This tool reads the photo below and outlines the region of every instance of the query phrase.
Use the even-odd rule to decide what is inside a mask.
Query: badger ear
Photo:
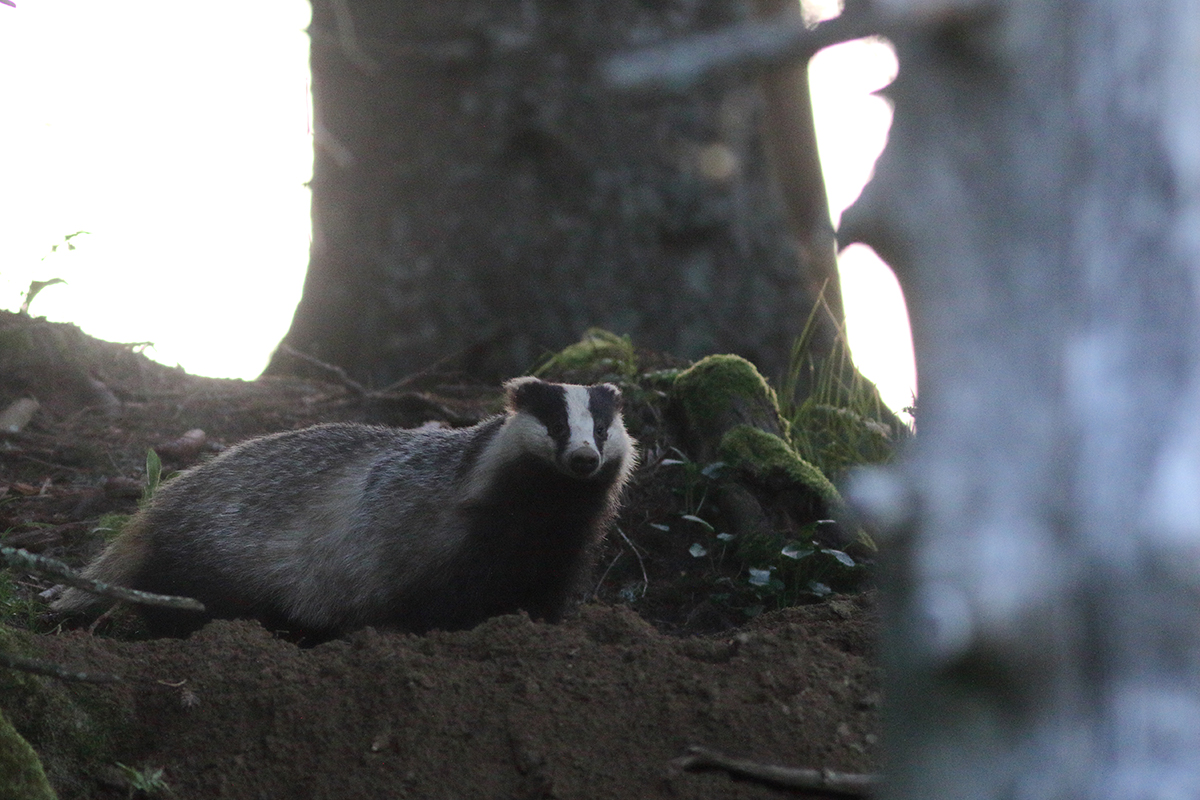
[[[619,409],[623,404],[623,394],[619,387],[611,383],[605,383],[601,385],[611,392]]]
[[[623,411],[623,396],[621,391],[616,385],[609,383],[588,386],[589,401],[593,414],[604,417]]]
[[[537,398],[545,396],[552,385],[533,376],[524,376],[508,380],[503,384],[505,391],[507,410],[514,411],[524,408],[528,408],[535,403]]]

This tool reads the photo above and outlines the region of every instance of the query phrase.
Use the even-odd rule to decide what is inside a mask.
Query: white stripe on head
[[[589,446],[593,449],[598,451],[595,439],[595,425],[590,408],[590,397],[587,387],[574,385],[564,385],[569,431],[569,437],[566,447],[566,452],[570,452],[582,446]]]

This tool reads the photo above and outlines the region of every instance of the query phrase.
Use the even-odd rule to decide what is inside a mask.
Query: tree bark
[[[404,4],[372,0],[315,0],[311,30],[316,142],[312,254],[304,291],[285,345],[339,367],[361,383],[380,385],[445,359],[484,378],[520,373],[595,325],[631,335],[637,344],[691,358],[721,350],[752,358],[767,374],[780,374],[812,308],[827,271],[790,232],[780,192],[767,167],[760,128],[762,96],[745,80],[715,80],[671,100],[631,101],[606,89],[595,67],[606,55],[628,46],[719,26],[749,14],[745,0],[707,0],[685,4],[655,4],[625,0],[599,4],[567,4],[550,0],[432,0]],[[841,303],[835,275],[825,293],[836,315],[819,320],[825,342],[831,341]],[[303,369],[281,349],[268,372]]]
[[[866,241],[896,269],[908,300],[921,383],[917,447],[893,474],[863,477],[853,495],[890,530],[886,659],[889,798],[1167,798],[1200,796],[1200,348],[1200,46],[1200,4],[1151,0],[1134,8],[1112,0],[1042,3],[891,0],[889,25],[901,63],[890,140],[873,180],[843,226],[844,241]]]

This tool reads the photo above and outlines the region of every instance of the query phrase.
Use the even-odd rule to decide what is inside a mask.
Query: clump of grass
[[[122,513],[111,512],[101,516],[97,522],[97,525],[91,529],[91,533],[96,534],[100,534],[106,542],[112,541],[115,537],[119,535],[131,517],[131,515]]]
[[[823,355],[813,354],[811,346],[817,312],[829,313],[822,292],[793,348],[781,389],[781,413],[790,424],[790,442],[799,455],[836,483],[854,466],[888,463],[893,457],[898,445],[912,434],[911,430],[882,400],[876,387],[855,368],[846,342],[845,331],[840,326],[830,353]],[[803,384],[813,387],[805,396],[799,397]]]
[[[38,628],[39,616],[44,607],[34,591],[20,587],[12,574],[7,570],[0,570],[0,621],[25,629],[34,630]]]
[[[139,770],[121,763],[117,761],[116,765],[125,778],[129,787],[129,799],[140,795],[148,797],[169,793],[172,791],[164,776],[165,770],[161,768],[147,768],[143,770]]]

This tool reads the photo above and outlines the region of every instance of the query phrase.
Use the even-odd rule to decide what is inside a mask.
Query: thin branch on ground
[[[434,375],[442,374],[445,367],[469,354],[479,344],[472,344],[460,348],[439,358],[431,364],[424,368],[403,377],[379,390],[378,394],[393,394],[402,390],[424,378]]]
[[[280,350],[289,356],[317,369],[356,395],[365,395],[369,393],[366,387],[356,381],[348,375],[342,367],[322,361],[313,356],[298,350],[287,344],[280,344]]]
[[[880,780],[878,775],[770,765],[732,757],[700,746],[690,746],[687,754],[671,761],[672,766],[684,770],[719,769],[736,776],[778,786],[809,791],[820,791],[852,797],[866,797],[879,786]]]
[[[640,595],[645,596],[648,586],[648,576],[643,559],[637,548],[622,530],[618,527],[616,527],[617,532],[630,548],[633,552],[638,561],[643,577],[643,583]]]
[[[49,662],[17,656],[0,651],[0,666],[34,674],[38,674],[63,680],[76,682],[109,683],[120,682],[122,678],[116,675],[101,673],[76,672],[60,665]]]
[[[623,555],[623,551],[618,551],[616,556],[604,571],[597,583],[591,595],[593,599],[598,597],[600,588],[603,584],[611,570]]]
[[[136,604],[160,606],[185,610],[204,611],[204,606],[197,600],[190,598],[156,594],[112,585],[84,577],[59,560],[33,554],[18,548],[0,547],[0,557],[11,567],[54,578],[67,585],[98,595]]]

